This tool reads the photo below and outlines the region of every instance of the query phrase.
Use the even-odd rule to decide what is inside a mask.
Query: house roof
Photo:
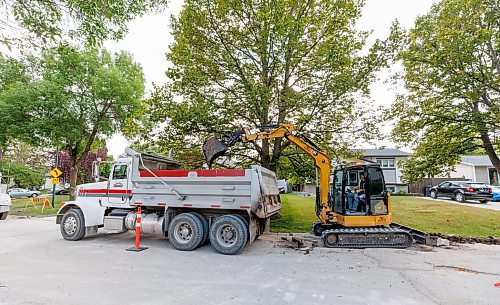
[[[478,155],[462,155],[461,158],[462,163],[466,163],[471,164],[475,166],[493,166],[491,161],[488,156]]]
[[[411,154],[397,149],[391,148],[385,148],[383,149],[354,149],[355,152],[363,151],[363,157],[407,157]]]

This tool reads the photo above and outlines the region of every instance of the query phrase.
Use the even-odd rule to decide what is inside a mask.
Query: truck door
[[[130,195],[130,191],[128,187],[129,166],[125,163],[117,163],[113,166],[111,174],[111,178],[108,185],[108,197],[110,203],[116,203],[120,204],[125,203]]]

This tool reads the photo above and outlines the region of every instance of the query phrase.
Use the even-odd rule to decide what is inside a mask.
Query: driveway
[[[489,202],[485,203],[485,204],[474,201],[467,201],[463,203],[457,202],[456,200],[452,200],[444,197],[434,199],[430,197],[418,197],[420,198],[433,201],[444,202],[454,204],[467,206],[485,209],[500,211],[500,202]]]
[[[449,249],[435,248],[430,253],[419,250],[370,249],[360,250],[314,248],[310,254],[278,246],[276,234],[269,234],[254,243],[237,256],[226,256],[218,254],[208,245],[191,252],[182,252],[174,249],[162,238],[144,238],[142,244],[150,249],[137,253],[124,251],[133,244],[133,234],[102,235],[76,242],[69,242],[62,239],[53,218],[35,218],[27,219],[9,218],[0,225],[0,304],[107,304],[322,304],[496,304],[500,295],[500,289],[493,284],[500,281],[500,246],[474,245],[455,247]]]

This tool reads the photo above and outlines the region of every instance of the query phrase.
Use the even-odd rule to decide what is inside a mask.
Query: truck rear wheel
[[[60,230],[62,235],[65,240],[75,241],[80,240],[85,236],[85,222],[83,212],[79,209],[69,209],[64,215],[61,220],[60,226]]]
[[[193,250],[200,245],[203,237],[203,225],[200,219],[194,215],[190,213],[184,213],[178,215],[174,217],[169,226],[168,233],[168,237],[171,244],[177,249],[183,251],[189,251]]]
[[[213,247],[220,253],[230,255],[234,255],[241,252],[247,243],[248,239],[248,228],[244,221],[235,215],[225,215],[217,218],[212,224],[210,231],[210,241]]]
[[[204,244],[207,240],[209,236],[209,225],[208,221],[204,216],[199,213],[195,212],[191,212],[191,214],[192,214],[198,218],[201,221],[203,229],[203,235],[202,239],[200,243],[200,246]]]

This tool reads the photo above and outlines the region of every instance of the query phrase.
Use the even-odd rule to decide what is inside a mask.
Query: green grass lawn
[[[477,237],[500,236],[500,212],[484,209],[432,201],[416,197],[392,196],[392,201],[394,222],[427,232],[432,233],[453,234],[463,236]],[[302,197],[291,194],[286,194],[281,196],[282,202],[282,207],[281,218],[271,221],[271,230],[277,232],[310,232],[312,222],[317,220],[314,210],[315,197]]]
[[[56,215],[57,211],[59,208],[62,202],[69,200],[69,195],[57,195],[55,199],[55,206],[53,210],[50,206],[44,208],[43,213],[42,210],[43,203],[35,203],[36,209],[31,202],[25,210],[26,205],[29,201],[29,199],[21,198],[23,199],[12,199],[12,205],[10,215],[25,216],[51,216]],[[47,199],[51,200],[51,195]]]

